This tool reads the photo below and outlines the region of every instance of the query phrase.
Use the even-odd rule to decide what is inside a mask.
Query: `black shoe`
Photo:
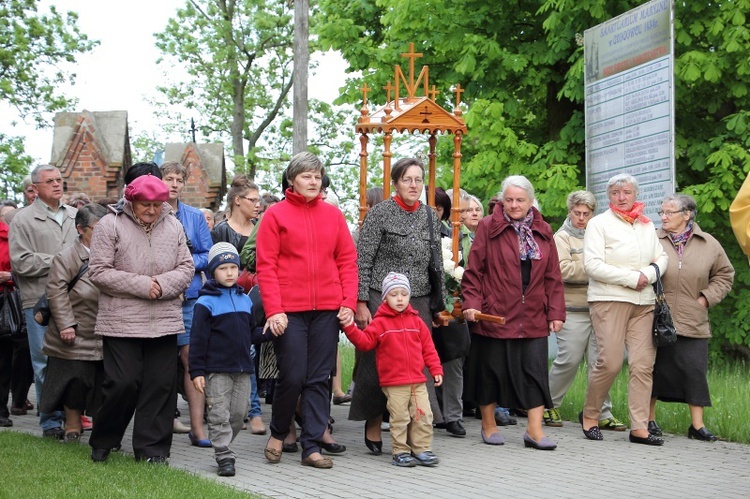
[[[321,446],[322,450],[330,454],[338,454],[342,453],[346,451],[346,446],[334,442],[332,443],[322,443]]]
[[[631,443],[636,443],[654,446],[660,446],[664,444],[664,440],[653,435],[649,433],[648,437],[637,437],[631,432],[629,435],[629,439]]]
[[[283,443],[282,446],[282,452],[287,453],[293,453],[298,452],[298,444],[295,442],[291,443]]]
[[[688,439],[696,439],[702,441],[706,441],[713,442],[719,439],[704,427],[698,430],[697,431],[691,423],[688,429]]]
[[[105,462],[110,454],[110,449],[98,448],[92,448],[91,455],[91,460],[94,462]]]
[[[0,417],[0,427],[12,427],[13,425],[13,421],[7,417]]]
[[[661,429],[657,424],[655,421],[649,421],[647,427],[649,434],[653,435],[654,436],[659,437],[663,435],[663,433]]]
[[[582,427],[582,430],[586,438],[590,440],[601,441],[603,440],[603,435],[597,424],[588,429],[583,428],[583,412],[579,412],[579,421]],[[631,432],[631,443],[633,437]]]
[[[466,431],[459,421],[455,421],[447,423],[445,427],[446,431],[454,436],[459,437],[463,437],[466,435]]]
[[[235,476],[235,460],[230,458],[222,460],[218,462],[218,469],[217,474],[218,476],[227,477]]]
[[[145,459],[145,462],[152,464],[161,464],[168,465],[168,458],[165,456],[153,456]]]
[[[433,428],[438,429],[446,429],[447,425],[445,422],[440,422],[442,423],[435,423],[433,424]]]
[[[382,440],[378,441],[372,441],[367,438],[367,420],[365,423],[365,433],[364,437],[365,443],[370,452],[375,455],[379,455],[382,454],[382,444],[383,444]]]
[[[65,431],[60,427],[53,427],[55,428],[50,428],[43,431],[43,437],[48,438],[53,438],[61,441],[64,437]]]

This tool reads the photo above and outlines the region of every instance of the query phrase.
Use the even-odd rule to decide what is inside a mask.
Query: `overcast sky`
[[[65,94],[80,99],[76,110],[102,111],[127,110],[130,125],[140,131],[148,131],[153,120],[151,108],[143,97],[156,95],[156,86],[163,74],[155,62],[161,54],[154,45],[153,33],[161,31],[177,9],[185,5],[185,0],[129,0],[124,3],[98,0],[43,0],[40,12],[47,12],[46,5],[53,3],[60,12],[75,11],[79,16],[78,26],[89,38],[99,40],[100,44],[93,51],[78,58],[75,68],[76,84]],[[316,72],[326,78],[310,75],[309,97],[331,102],[336,98],[345,78],[345,63],[338,55],[331,53],[319,58],[320,65]],[[52,128],[36,131],[31,120],[26,123],[22,121],[12,130],[8,123],[17,118],[5,108],[0,117],[0,128],[12,135],[26,135],[26,151],[38,162],[49,162],[52,144]]]

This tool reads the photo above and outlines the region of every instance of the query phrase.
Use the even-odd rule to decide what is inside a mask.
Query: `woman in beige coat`
[[[669,258],[667,269],[662,278],[664,290],[678,336],[676,345],[658,348],[654,371],[648,431],[657,436],[663,433],[655,421],[655,408],[657,399],[666,402],[681,402],[689,405],[692,423],[687,432],[689,438],[706,441],[714,441],[718,438],[705,428],[703,417],[703,408],[712,406],[706,377],[708,360],[708,342],[711,335],[708,309],[719,303],[731,290],[734,277],[734,270],[721,244],[710,235],[702,231],[695,221],[696,203],[692,197],[680,193],[666,197],[660,211],[662,226],[657,232],[660,242]]]
[[[51,313],[51,317],[44,339],[43,353],[48,356],[47,373],[42,390],[40,411],[48,413],[64,409],[66,422],[64,439],[65,443],[79,443],[82,431],[81,416],[86,409],[91,413],[95,412],[103,373],[102,362],[102,339],[94,334],[99,296],[99,291],[88,277],[89,250],[94,226],[106,213],[106,208],[97,204],[88,204],[78,210],[75,220],[76,227],[79,237],[73,244],[54,257],[50,268],[49,279],[46,290]],[[83,269],[83,273],[69,290],[69,285]]]
[[[130,420],[134,417],[132,442],[135,459],[158,463],[166,463],[171,448],[173,419],[176,405],[176,358],[178,351],[176,335],[184,332],[181,303],[183,294],[192,280],[194,268],[183,227],[174,215],[167,201],[169,194],[168,187],[158,177],[147,175],[137,178],[126,187],[123,207],[109,206],[113,212],[105,216],[97,226],[92,240],[89,276],[101,291],[95,333],[103,337],[104,366],[105,376],[102,388],[102,401],[89,442],[92,448],[91,459],[96,462],[105,462],[111,449],[119,447]]]

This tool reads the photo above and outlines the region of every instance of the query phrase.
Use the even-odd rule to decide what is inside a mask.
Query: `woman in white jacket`
[[[636,201],[639,191],[637,180],[629,174],[618,174],[610,179],[607,185],[607,192],[610,202],[609,209],[589,222],[584,238],[584,268],[589,277],[588,300],[598,348],[598,357],[590,378],[583,412],[579,416],[585,436],[592,440],[602,440],[603,436],[597,424],[603,401],[622,366],[624,349],[628,350],[629,370],[628,401],[631,425],[630,442],[651,445],[663,445],[663,440],[650,434],[647,429],[653,370],[656,352],[651,335],[655,296],[651,284],[655,282],[656,272],[651,264],[655,262],[662,274],[666,269],[667,257],[656,235],[654,224],[643,213],[644,203]]]

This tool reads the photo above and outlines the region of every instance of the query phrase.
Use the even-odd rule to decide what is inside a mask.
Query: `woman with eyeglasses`
[[[432,243],[440,260],[438,267],[442,269],[441,237],[439,219],[433,210],[427,208],[419,199],[423,191],[424,167],[420,160],[413,158],[403,158],[394,164],[391,171],[391,181],[394,194],[391,198],[372,207],[368,212],[361,229],[358,244],[359,291],[355,321],[362,330],[370,323],[382,300],[381,288],[383,280],[390,271],[407,275],[411,284],[411,305],[429,327],[434,321],[429,305],[430,284],[428,268],[431,261],[432,250],[430,243],[432,229]],[[381,390],[375,366],[375,352],[371,351],[361,354],[349,416],[350,420],[360,421],[365,420],[365,443],[372,454],[382,454],[381,422],[383,414],[386,410],[386,398]],[[427,376],[433,418],[427,417],[420,419],[419,424],[432,425],[434,417],[435,423],[443,421],[431,380],[431,376]]]
[[[662,227],[656,232],[660,243],[669,258],[667,269],[662,277],[664,290],[677,333],[677,344],[657,349],[648,427],[649,433],[661,437],[662,432],[655,420],[656,401],[688,403],[692,423],[687,430],[687,438],[713,442],[718,439],[704,425],[703,408],[712,406],[706,377],[708,361],[708,344],[711,334],[708,309],[719,303],[733,287],[734,269],[720,243],[701,229],[695,221],[697,204],[690,195],[675,194],[666,197],[662,203],[660,212]]]
[[[587,295],[598,351],[598,357],[589,379],[584,408],[579,417],[584,435],[591,440],[604,440],[599,427],[599,419],[603,403],[615,378],[621,370],[624,352],[627,348],[629,377],[628,400],[631,429],[628,440],[633,443],[657,446],[665,442],[648,432],[649,403],[652,389],[652,375],[656,352],[652,337],[655,297],[652,285],[656,279],[656,269],[650,264],[655,263],[662,274],[667,269],[667,256],[657,238],[653,222],[643,214],[645,204],[637,201],[639,190],[638,181],[630,174],[617,174],[608,181],[606,189],[610,201],[608,210],[590,220],[584,236],[584,267],[589,279]]]

